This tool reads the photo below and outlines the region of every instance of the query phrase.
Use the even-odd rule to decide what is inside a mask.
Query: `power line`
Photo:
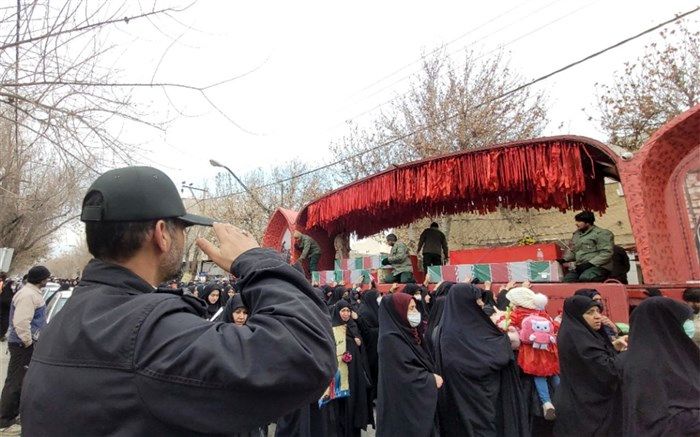
[[[435,49],[415,60],[376,80],[361,89],[351,96],[351,98],[367,90],[413,65],[423,60],[427,57],[450,45],[458,41],[480,29],[519,8],[528,2],[524,1],[500,14],[488,20],[480,25],[457,37],[448,42],[444,46]],[[555,0],[552,2],[544,7],[547,7],[562,0]],[[500,28],[497,32],[501,30]]]
[[[597,57],[609,51],[619,47],[643,36],[669,24],[699,11],[700,7],[696,8],[684,13],[677,15],[672,18],[625,39],[564,66],[524,84],[503,93],[479,104],[471,108],[473,110],[489,104],[543,81],[551,77]],[[266,188],[290,181],[313,173],[333,167],[346,161],[385,147],[397,142],[403,140],[423,131],[440,125],[460,115],[458,112],[404,134],[381,143],[373,147],[345,157],[341,159],[297,174],[289,177],[256,187],[254,189]],[[225,197],[246,193],[242,191],[220,197]]]
[[[494,49],[480,55],[471,60],[475,61],[504,48],[546,28],[596,3],[601,0],[594,0],[567,13],[534,29],[528,31],[505,43],[498,46]],[[336,127],[351,120],[356,119],[374,111],[398,99],[402,95],[398,95],[388,100],[382,102],[333,126]],[[412,76],[412,72],[383,87],[369,95],[363,101],[381,93],[404,81]],[[483,40],[490,36],[510,27],[513,23],[511,23],[503,27],[472,42],[472,44]],[[532,12],[524,17],[524,19],[556,3],[556,1]],[[467,47],[466,45],[447,53],[452,54]]]

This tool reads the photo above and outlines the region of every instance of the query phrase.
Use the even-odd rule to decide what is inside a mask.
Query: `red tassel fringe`
[[[423,217],[466,212],[477,212],[483,214],[495,211],[500,207],[545,209],[606,211],[606,203],[603,176],[596,173],[585,143],[559,140],[555,141],[455,154],[403,166],[351,184],[309,204],[300,213],[299,222],[305,229],[322,228],[331,236],[341,232],[356,232],[359,238],[370,236],[386,228],[405,225]]]

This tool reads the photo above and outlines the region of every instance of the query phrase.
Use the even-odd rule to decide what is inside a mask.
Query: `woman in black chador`
[[[563,437],[612,436],[620,435],[622,419],[620,408],[620,375],[616,363],[619,357],[616,349],[623,349],[626,339],[618,340],[613,344],[603,329],[602,318],[599,305],[587,296],[578,295],[566,299],[562,321],[558,336],[558,341],[561,382],[555,394],[554,401],[557,416],[554,426],[554,435]]]
[[[495,326],[476,301],[482,297],[482,290],[470,284],[454,284],[447,297],[441,323],[438,328],[436,348],[439,372],[445,381],[439,397],[439,424],[442,437],[469,437],[473,436],[494,437],[517,437],[527,435],[529,429],[514,357],[508,337]]]
[[[370,382],[361,349],[361,337],[356,325],[352,320],[352,312],[350,304],[344,300],[339,300],[333,309],[332,316],[333,333],[336,341],[336,352],[338,359],[338,371],[322,400],[323,408],[333,408],[329,413],[334,423],[329,429],[336,429],[336,437],[360,437],[362,429],[366,429],[368,424],[373,424],[373,418],[368,394]]]
[[[379,310],[380,331],[378,352],[379,356],[379,376],[377,410],[377,437],[401,436],[406,437],[431,437],[437,435],[436,412],[438,397],[438,390],[443,384],[442,378],[436,374],[432,360],[424,348],[424,344],[416,328],[421,323],[421,316],[416,307],[416,302],[407,294],[393,294],[383,298]]]
[[[622,382],[623,436],[700,436],[700,350],[691,338],[694,329],[691,309],[682,303],[665,297],[652,297],[645,300],[632,312],[629,350],[622,355]]]
[[[362,302],[358,311],[359,315],[357,322],[362,338],[362,344],[368,364],[370,377],[372,385],[370,396],[370,403],[376,401],[377,394],[376,385],[377,387],[378,362],[377,347],[379,331],[378,312],[380,296],[379,292],[373,288],[365,292],[362,296]]]
[[[445,302],[450,289],[455,284],[454,282],[444,281],[439,284],[435,290],[429,305],[429,314],[430,314],[424,337],[427,349],[434,361],[436,358],[436,335],[435,331],[440,325],[442,321],[442,317],[444,310]]]

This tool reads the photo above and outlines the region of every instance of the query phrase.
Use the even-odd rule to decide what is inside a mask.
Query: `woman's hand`
[[[602,324],[603,324],[611,328],[617,333],[618,331],[618,329],[614,322],[613,322],[606,316],[602,316]]]
[[[443,378],[439,375],[438,374],[434,374],[435,379],[437,388],[439,389],[443,386],[444,382]]]
[[[612,343],[615,349],[619,352],[627,350],[628,344],[628,336],[626,335],[617,339]]]
[[[362,344],[361,339],[356,337],[357,338],[354,338],[356,344],[359,348]]]
[[[354,311],[352,311],[351,314],[351,316],[353,320],[357,320],[359,318],[358,314]]]

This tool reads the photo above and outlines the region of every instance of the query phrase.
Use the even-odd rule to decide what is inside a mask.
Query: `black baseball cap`
[[[201,216],[187,213],[182,200],[174,183],[166,174],[155,168],[144,166],[133,166],[110,170],[98,177],[88,190],[83,202],[81,221],[86,222],[121,222],[142,221],[172,218],[176,218],[188,225],[195,225],[212,226],[214,220]],[[89,206],[85,204],[88,198],[95,199],[94,193],[100,193],[102,202],[91,201]]]

